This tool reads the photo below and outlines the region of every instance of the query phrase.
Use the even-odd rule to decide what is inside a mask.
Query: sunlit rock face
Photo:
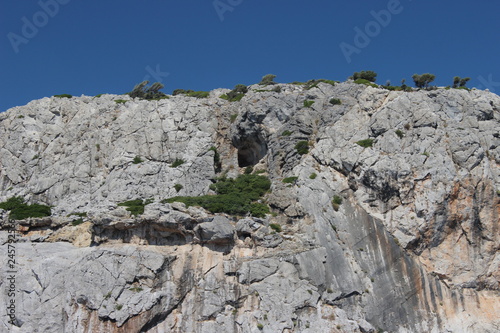
[[[309,90],[300,85],[280,84],[281,92],[262,92],[262,86],[252,86],[240,102],[229,102],[218,97],[229,90],[213,90],[208,98],[195,98],[179,95],[157,101],[134,100],[126,96],[104,95],[100,97],[44,98],[0,114],[0,202],[17,195],[29,202],[51,205],[53,216],[16,221],[16,323],[10,325],[5,302],[0,302],[0,331],[35,332],[422,332],[497,332],[500,326],[500,232],[500,97],[486,91],[447,89],[408,92],[392,91],[347,82],[334,85],[323,83]],[[271,190],[261,199],[273,212],[264,218],[213,214],[202,208],[161,201],[174,196],[196,196],[215,193],[210,187],[220,176],[235,177],[249,167],[272,180]],[[117,203],[138,198],[150,200],[143,213],[135,216]],[[0,210],[2,253],[7,253],[9,212]],[[300,141],[307,141],[307,152],[297,149]],[[7,276],[7,264],[0,266],[1,277]],[[340,105],[329,103],[333,97],[342,100]],[[298,177],[291,182],[282,182],[288,177]],[[304,100],[315,102],[305,108]]]

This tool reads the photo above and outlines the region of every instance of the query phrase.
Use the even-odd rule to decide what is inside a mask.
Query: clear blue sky
[[[489,88],[500,94],[500,2],[493,0],[466,1],[462,0],[358,0],[354,1],[284,0],[188,0],[180,1],[158,0],[32,0],[2,0],[0,6],[0,111],[54,94],[93,95],[104,93],[125,93],[149,75],[150,81],[161,81],[165,86],[164,92],[171,93],[174,88],[209,90],[222,87],[231,88],[237,83],[250,84],[259,82],[262,76],[269,73],[277,75],[276,82],[305,81],[316,77],[343,81],[356,70],[375,70],[378,74],[377,83],[384,84],[388,79],[398,86],[403,77],[411,84],[411,74],[428,72],[436,74],[436,85],[450,85],[454,75],[471,77],[468,87]],[[383,10],[391,16],[381,15],[382,24],[377,22],[372,14]],[[369,32],[368,40],[356,36],[356,28],[364,33]],[[348,57],[342,50],[341,45],[348,48]]]

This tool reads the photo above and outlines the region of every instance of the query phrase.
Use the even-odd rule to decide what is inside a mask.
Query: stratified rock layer
[[[281,92],[261,92],[262,86],[253,86],[241,101],[230,103],[218,97],[227,90],[214,90],[206,100],[177,95],[160,101],[132,100],[122,96],[45,98],[0,114],[0,201],[19,194],[29,201],[53,205],[51,217],[17,221],[17,327],[8,324],[5,301],[0,304],[0,329],[27,332],[377,332],[497,332],[500,328],[500,258],[499,251],[500,176],[500,97],[485,91],[448,89],[408,92],[389,91],[346,82],[333,86],[324,82],[307,91],[303,86],[281,85]],[[273,184],[265,199],[275,214],[262,218],[226,216],[177,203],[161,203],[161,199],[179,195],[213,194],[209,187],[220,171],[234,177],[248,166],[266,172]],[[116,203],[138,198],[153,199],[141,216],[134,216]],[[0,211],[4,231],[0,231],[2,250],[6,253],[8,212]],[[308,153],[300,155],[295,145],[302,140],[309,143]],[[282,183],[284,177],[298,177],[294,183]],[[331,98],[341,99],[342,105],[329,104]],[[0,269],[3,278],[7,271],[5,262]],[[315,101],[310,107],[304,107],[304,100]],[[86,213],[82,220],[72,212]],[[371,139],[364,147],[356,142]],[[219,153],[222,166],[213,158]],[[121,105],[116,99],[128,99]]]

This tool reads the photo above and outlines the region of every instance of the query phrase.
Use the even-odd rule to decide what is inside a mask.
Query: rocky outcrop
[[[113,101],[129,97],[108,95],[67,99],[45,98],[0,114],[0,201],[19,194],[29,201],[53,205],[53,216],[16,221],[20,241],[16,245],[18,267],[16,328],[2,314],[0,327],[25,332],[371,332],[496,332],[500,327],[500,262],[499,251],[500,175],[500,97],[489,92],[457,89],[407,92],[391,91],[346,82],[333,85],[321,83],[309,90],[297,85],[280,85],[281,92],[263,92],[252,86],[240,102],[228,102],[217,97],[228,90],[214,90],[206,100],[177,95],[160,101],[129,100],[122,105]],[[268,176],[272,182],[271,191],[264,198],[274,212],[265,218],[227,216],[178,203],[166,204],[160,200],[178,195],[211,194],[210,185],[219,174],[215,153],[221,158],[220,172],[234,177],[250,166]],[[136,198],[153,199],[137,217],[116,203]],[[8,212],[2,211],[2,249],[6,249]],[[302,155],[296,147],[299,141],[308,141],[308,152]],[[342,105],[329,104],[331,98],[341,99]],[[292,182],[281,182],[286,177],[298,177]],[[81,220],[71,213],[87,213]],[[7,273],[4,264],[0,269],[2,276]],[[305,108],[304,100],[315,102]],[[2,302],[0,312],[7,313]]]

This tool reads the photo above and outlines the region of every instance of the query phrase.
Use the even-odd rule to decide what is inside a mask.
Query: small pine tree
[[[164,93],[159,91],[164,88],[164,85],[159,82],[154,83],[148,87],[149,81],[143,81],[135,86],[132,92],[128,93],[130,97],[135,98],[140,98],[149,100],[162,98],[166,96]]]
[[[429,83],[433,82],[435,79],[435,75],[428,73],[427,73],[419,75],[420,74],[415,74],[411,77],[414,81],[416,87],[421,88],[427,88],[429,87]]]
[[[470,79],[470,77],[465,77],[467,78],[462,78],[460,81],[459,86],[461,87],[465,87],[465,86]]]
[[[260,83],[258,84],[261,85],[270,85],[275,84],[274,80],[276,77],[277,76],[272,74],[268,74],[263,77],[262,78]]]

